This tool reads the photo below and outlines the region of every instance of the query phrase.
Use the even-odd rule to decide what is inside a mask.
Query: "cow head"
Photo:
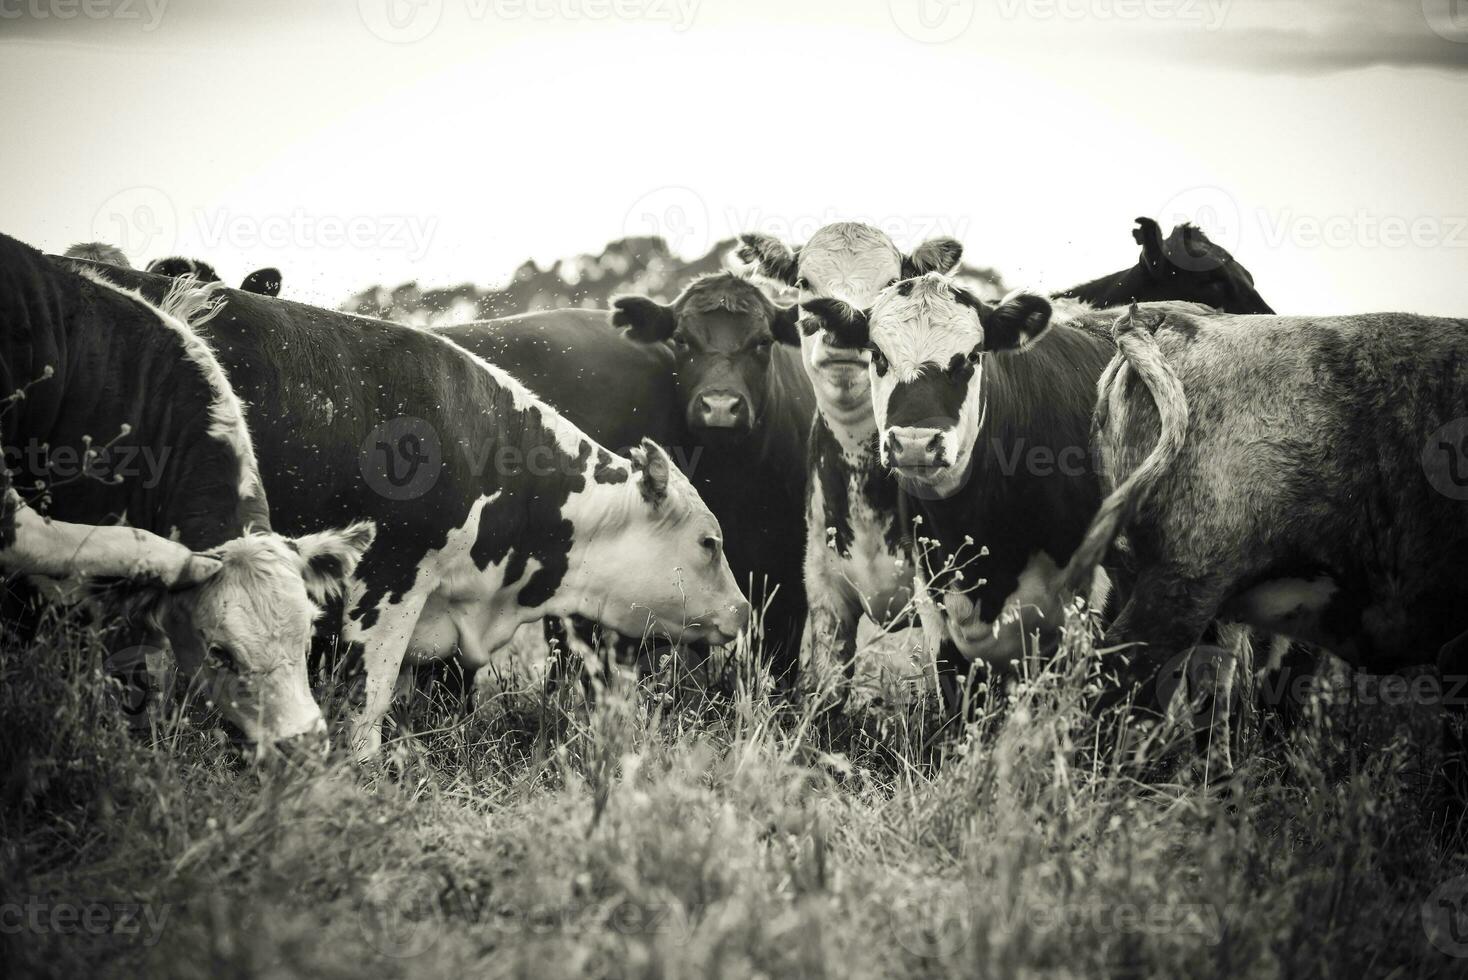
[[[808,314],[846,346],[864,346],[871,354],[870,377],[872,404],[883,462],[907,484],[944,497],[958,487],[968,470],[982,423],[984,357],[1016,350],[1034,342],[1050,324],[1051,306],[1044,297],[1019,292],[993,308],[945,277],[936,273],[898,283],[882,291],[869,314],[835,300],[815,300],[805,306]]]
[[[175,256],[151,261],[144,271],[154,274],[175,278],[189,276],[202,283],[221,282],[221,278],[212,266],[200,260]],[[239,287],[241,291],[273,297],[278,296],[282,283],[282,277],[278,268],[266,267],[255,271],[246,276]]]
[[[924,242],[910,255],[903,255],[885,232],[865,223],[843,222],[821,227],[806,244],[795,249],[765,234],[741,234],[740,259],[755,264],[757,273],[800,289],[802,302],[817,298],[834,298],[861,310],[871,307],[880,291],[896,281],[932,272],[948,273],[958,265],[963,246],[952,238],[937,238]],[[872,424],[868,378],[869,352],[841,344],[838,336],[819,328],[819,319],[807,318],[801,325],[802,362],[813,385],[821,411],[831,424],[854,430],[869,430]]]
[[[630,338],[644,343],[671,342],[675,354],[678,385],[689,427],[695,431],[749,434],[761,425],[771,396],[772,354],[775,343],[796,343],[795,308],[778,308],[750,281],[730,272],[710,274],[692,282],[670,306],[637,295],[615,298],[612,324],[626,328]]]
[[[578,531],[568,584],[576,611],[629,636],[640,636],[649,626],[678,640],[730,643],[748,622],[750,609],[724,557],[721,526],[688,480],[671,462],[666,452],[649,439],[630,452],[630,461],[598,466],[592,479],[619,486],[618,503],[588,523],[590,533]]]
[[[1164,241],[1158,223],[1149,218],[1138,217],[1132,235],[1142,249],[1137,270],[1139,282],[1131,299],[1136,302],[1175,300],[1195,302],[1229,312],[1244,314],[1270,314],[1274,312],[1255,289],[1253,277],[1226,249],[1210,241],[1202,230],[1190,224],[1177,225]]]
[[[312,696],[305,664],[319,605],[340,592],[374,537],[373,525],[359,522],[343,530],[322,532],[291,539],[272,533],[252,533],[229,541],[205,555],[218,564],[200,581],[135,591],[126,602],[134,616],[140,616],[166,632],[180,666],[247,740],[260,746],[326,730],[321,713]]]

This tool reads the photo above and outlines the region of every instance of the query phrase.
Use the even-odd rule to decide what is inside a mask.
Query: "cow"
[[[810,662],[838,664],[851,674],[859,620],[864,614],[883,629],[912,624],[912,574],[897,506],[898,487],[878,459],[867,369],[870,354],[864,349],[839,346],[832,332],[806,328],[799,336],[803,369],[809,377],[818,409],[811,425],[807,483],[804,577],[810,612]],[[885,233],[864,223],[841,222],[818,229],[803,246],[792,248],[766,234],[742,234],[739,258],[754,265],[759,274],[800,290],[800,302],[828,296],[866,310],[881,290],[896,280],[931,271],[951,272],[962,256],[962,245],[952,238],[934,238],[905,256]]]
[[[788,691],[796,683],[807,609],[803,590],[805,466],[809,428],[816,407],[812,388],[791,345],[796,342],[795,307],[777,307],[753,282],[741,275],[726,271],[706,275],[690,283],[670,305],[642,296],[620,296],[613,300],[612,322],[637,343],[671,345],[680,411],[696,461],[690,456],[692,481],[728,530],[729,562],[763,616],[763,651],[777,684]]]
[[[668,449],[680,468],[689,473],[702,451],[690,443],[679,405],[672,350],[669,345],[637,343],[612,326],[608,310],[554,309],[495,319],[428,328],[510,373],[598,442],[620,452],[649,439]],[[546,639],[559,655],[555,663],[557,679],[572,662],[573,639],[585,654],[603,647],[595,625],[578,618],[568,625],[552,617],[545,622]],[[612,636],[619,658],[636,655],[628,648],[643,638]],[[472,670],[464,663],[465,680],[472,682]],[[730,526],[717,512],[728,534]],[[585,685],[591,676],[583,673],[581,679]]]
[[[405,657],[422,660],[458,653],[480,665],[521,625],[552,615],[582,615],[634,636],[651,627],[675,639],[727,643],[745,626],[750,610],[728,567],[720,525],[661,447],[646,441],[620,457],[596,443],[510,375],[432,332],[214,286],[198,287],[221,304],[199,327],[247,405],[274,520],[283,529],[339,521],[372,521],[378,536],[348,582],[340,639],[359,654],[365,682],[351,721],[351,741],[358,759],[373,759],[381,746],[381,726]],[[106,273],[151,295],[168,290],[168,279],[110,268]]]
[[[869,313],[828,297],[803,306],[813,328],[831,331],[842,346],[870,350],[871,397],[881,460],[896,475],[903,527],[913,527],[916,572],[925,589],[918,603],[929,645],[936,648],[945,699],[954,708],[966,697],[955,676],[973,661],[1002,672],[1027,652],[1034,634],[1047,646],[1063,618],[1055,583],[1100,503],[1099,481],[1088,456],[1088,437],[1096,381],[1115,351],[1100,324],[1107,318],[1074,301],[1058,301],[1059,316],[1046,297],[1020,292],[993,307],[939,273],[932,273],[885,288]]]
[[[191,277],[202,283],[221,282],[221,278],[212,266],[202,260],[174,256],[153,260],[146,268],[147,272],[172,278]],[[243,291],[266,296],[278,296],[282,285],[282,277],[278,268],[264,267],[248,274],[239,287]],[[74,257],[90,258],[87,254]]]
[[[1160,669],[1187,657],[1209,622],[1218,617],[1320,645],[1367,673],[1388,673],[1415,665],[1434,665],[1457,687],[1468,671],[1468,527],[1463,459],[1468,420],[1468,321],[1392,313],[1326,317],[1225,315],[1193,308],[1142,307],[1115,320],[1121,354],[1101,385],[1097,414],[1101,468],[1109,494],[1063,576],[1062,588],[1084,582],[1119,533],[1125,534],[1136,570],[1135,589],[1107,633],[1107,644],[1141,642],[1122,657],[1121,682],[1110,689],[1101,707],[1132,695],[1144,715],[1160,716],[1171,672]],[[1446,771],[1458,793],[1464,789],[1462,745],[1456,734]]]
[[[7,236],[0,236],[0,390],[10,393],[0,417],[7,467],[15,476],[5,498],[17,545],[80,549],[27,558],[24,549],[10,566],[45,573],[113,570],[141,552],[139,568],[155,570],[160,587],[129,586],[116,600],[139,620],[164,631],[182,670],[214,695],[224,717],[259,747],[325,730],[306,678],[306,655],[318,606],[334,592],[373,538],[368,524],[288,538],[273,532],[243,407],[210,349],[187,327],[188,298],[165,289],[152,302],[95,274],[76,271]],[[185,556],[180,548],[207,556],[202,565]],[[35,507],[57,522],[46,527]],[[73,525],[95,526],[95,531],[78,533]],[[177,541],[165,548],[155,538]]]
[[[1158,225],[1152,218],[1138,217],[1132,235],[1142,250],[1135,266],[1058,292],[1055,297],[1081,300],[1099,309],[1121,307],[1134,302],[1187,301],[1238,314],[1270,314],[1274,312],[1256,290],[1252,275],[1224,248],[1210,241],[1202,230],[1190,224],[1177,224],[1164,242]]]

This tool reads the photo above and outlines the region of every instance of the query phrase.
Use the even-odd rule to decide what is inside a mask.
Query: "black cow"
[[[613,321],[638,342],[672,345],[680,407],[697,460],[690,459],[691,479],[727,529],[729,562],[757,608],[764,610],[764,652],[779,683],[790,686],[796,679],[807,608],[803,590],[805,465],[808,434],[814,410],[813,392],[791,345],[796,341],[795,308],[778,308],[749,280],[725,271],[694,280],[670,306],[640,296],[615,299]]]
[[[1108,498],[1066,572],[1067,585],[1085,581],[1118,532],[1125,532],[1137,570],[1136,586],[1107,636],[1110,641],[1143,641],[1146,648],[1132,652],[1112,699],[1137,691],[1140,706],[1162,712],[1162,666],[1187,656],[1210,621],[1222,617],[1320,645],[1367,672],[1388,673],[1413,665],[1436,664],[1453,687],[1449,706],[1462,712],[1459,689],[1468,673],[1468,478],[1463,467],[1468,438],[1468,321],[1399,314],[1320,317],[1233,316],[1192,309],[1144,306],[1115,321],[1122,358],[1105,379],[1098,404],[1098,439]],[[1461,785],[1461,743],[1449,773]]]
[[[35,519],[18,498],[30,495],[47,513],[72,525],[128,525],[181,544],[157,548],[125,527],[103,527],[75,539],[82,570],[100,570],[86,552],[101,548],[107,564],[125,563],[126,549],[147,552],[139,572],[156,563],[159,577],[182,588],[149,590],[128,603],[141,618],[164,628],[184,675],[194,675],[247,738],[261,744],[322,730],[325,724],[307,683],[306,658],[316,606],[341,585],[341,578],[371,541],[370,526],[287,539],[271,532],[266,501],[240,403],[211,351],[182,322],[191,309],[187,296],[162,289],[149,301],[90,272],[81,273],[5,236],[0,238],[0,390],[19,393],[0,416],[7,466],[16,480],[6,499],[19,544],[25,545]],[[40,571],[68,571],[74,561],[57,551],[47,569],[30,560],[16,563]],[[211,556],[202,566],[180,566],[180,547]],[[41,528],[55,546],[69,545],[67,525]]]
[[[375,521],[378,538],[349,583],[343,640],[360,645],[366,681],[365,703],[354,720],[353,741],[361,757],[374,756],[404,657],[433,658],[458,652],[481,664],[521,625],[551,615],[581,614],[634,636],[650,625],[672,637],[726,642],[744,626],[749,612],[725,561],[719,524],[659,446],[644,442],[627,460],[598,445],[508,374],[431,332],[212,286],[201,288],[226,300],[216,314],[199,328],[246,402],[277,526],[290,527],[340,519]],[[171,284],[161,277],[109,268],[106,273],[150,293],[166,292]]]
[[[175,256],[151,261],[146,268],[147,272],[172,278],[191,277],[203,283],[222,282],[221,278],[212,266],[201,260]],[[248,274],[239,287],[242,291],[268,296],[278,296],[282,283],[281,271],[273,267],[265,267]],[[90,258],[90,256],[80,254],[74,257]]]
[[[1173,301],[1194,302],[1217,309],[1241,314],[1274,313],[1255,289],[1253,277],[1226,249],[1211,242],[1203,231],[1190,224],[1177,225],[1165,241],[1155,220],[1138,216],[1132,235],[1142,250],[1137,265],[1057,293],[1056,297],[1082,300],[1099,309],[1146,302]]]

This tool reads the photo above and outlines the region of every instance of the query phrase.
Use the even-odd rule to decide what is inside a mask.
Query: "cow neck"
[[[818,397],[818,412],[822,422],[841,447],[847,458],[855,463],[874,453],[877,442],[877,434],[875,417],[869,396],[848,410],[843,410]]]

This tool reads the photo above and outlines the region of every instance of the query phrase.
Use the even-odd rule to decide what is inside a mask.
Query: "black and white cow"
[[[915,560],[928,594],[920,605],[929,642],[939,650],[940,679],[951,705],[961,697],[952,675],[976,661],[1001,670],[1022,656],[1037,633],[1043,645],[1061,623],[1063,601],[1055,585],[1099,503],[1099,482],[1089,457],[1089,429],[1096,382],[1115,350],[1087,306],[1067,304],[1054,323],[1049,300],[1021,292],[994,308],[935,272],[884,289],[869,314],[833,299],[812,300],[804,309],[844,345],[871,350],[871,393],[882,462],[897,475],[904,526],[913,526]]]
[[[637,342],[671,346],[681,419],[688,434],[690,478],[728,531],[728,561],[758,610],[763,610],[763,651],[779,684],[790,685],[796,680],[807,609],[803,587],[805,467],[808,434],[815,407],[811,386],[791,346],[795,341],[795,307],[779,308],[750,280],[726,271],[696,279],[669,305],[645,297],[625,296],[614,300],[613,322]]]
[[[366,699],[353,721],[353,742],[362,758],[375,755],[400,668],[408,654],[420,659],[459,653],[481,664],[522,625],[552,615],[582,615],[633,636],[650,627],[676,638],[728,642],[745,626],[749,610],[726,563],[720,525],[662,449],[648,442],[622,458],[601,447],[509,375],[435,333],[216,287],[205,288],[225,302],[200,328],[247,404],[277,527],[370,519],[378,536],[348,585],[343,640],[361,647]],[[150,292],[167,291],[167,279],[110,268],[107,273]]]
[[[221,278],[213,267],[202,260],[174,256],[151,261],[146,268],[147,272],[172,278],[191,277],[202,283],[222,282]],[[281,271],[273,267],[264,267],[248,274],[239,287],[243,291],[268,296],[278,296],[282,285]],[[91,258],[80,254],[73,257]],[[124,262],[122,267],[130,267]]]
[[[141,572],[156,571],[161,582],[175,587],[150,589],[127,600],[166,632],[181,669],[205,685],[227,718],[253,742],[264,743],[323,730],[323,720],[306,680],[306,657],[318,604],[334,590],[371,539],[371,526],[286,538],[270,531],[269,514],[241,404],[209,349],[185,324],[189,303],[165,290],[153,303],[90,272],[79,272],[5,236],[0,238],[0,390],[13,394],[0,417],[12,485],[5,499],[18,546],[76,547],[78,551],[16,557],[13,566],[39,572],[104,572],[129,564],[128,553],[143,552]],[[22,496],[59,522],[43,527]],[[131,529],[179,542],[165,547]],[[199,566],[180,548],[208,556]],[[98,526],[79,533],[74,525]]]
[[[851,671],[859,622],[863,614],[885,629],[911,623],[913,575],[897,510],[898,487],[878,457],[868,375],[869,354],[865,349],[841,346],[835,333],[815,328],[809,319],[799,336],[803,368],[811,383],[818,409],[811,426],[805,511],[804,577],[811,618],[812,663],[838,662]],[[756,234],[741,235],[740,258],[755,265],[757,273],[799,289],[801,303],[822,297],[836,298],[859,309],[869,308],[883,288],[902,278],[931,271],[950,272],[961,258],[962,246],[953,239],[937,237],[904,256],[885,233],[864,223],[846,222],[821,227],[804,245],[793,249],[772,237]]]
[[[1141,708],[1162,713],[1164,666],[1186,658],[1211,620],[1221,618],[1318,644],[1366,672],[1388,673],[1413,665],[1437,665],[1449,683],[1461,687],[1468,674],[1468,480],[1464,466],[1468,429],[1468,321],[1399,314],[1328,317],[1232,316],[1190,307],[1144,306],[1115,321],[1121,355],[1105,377],[1098,406],[1098,440],[1108,497],[1066,572],[1065,585],[1086,580],[1119,531],[1125,534],[1138,577],[1130,598],[1108,632],[1108,641],[1145,643],[1124,651],[1123,682],[1112,689],[1108,702],[1136,693]],[[1449,706],[1463,709],[1456,693]]]

